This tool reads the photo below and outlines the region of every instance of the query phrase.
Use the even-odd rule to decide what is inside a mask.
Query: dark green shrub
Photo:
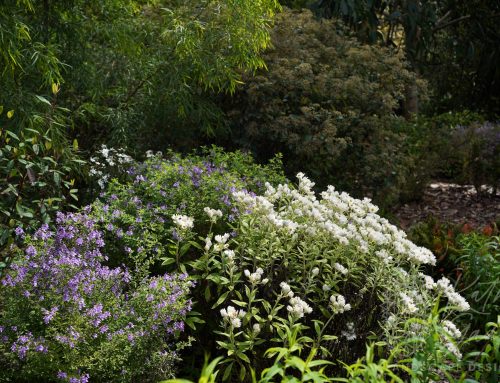
[[[69,206],[77,200],[75,179],[79,173],[78,168],[83,162],[76,154],[77,143],[72,147],[68,145],[66,139],[59,126],[62,122],[56,107],[44,99],[47,116],[34,116],[30,124],[24,126],[19,124],[22,117],[16,118],[15,111],[10,111],[1,115],[1,105],[0,109],[0,249],[6,245],[12,243],[12,234],[14,229],[19,226],[28,231],[36,227],[41,223],[47,223],[56,212]]]
[[[232,131],[238,142],[254,151],[262,159],[277,151],[283,152],[285,167],[290,174],[303,171],[313,178],[320,187],[332,184],[357,196],[372,196],[376,202],[387,206],[398,198],[401,189],[413,171],[414,156],[406,133],[407,127],[403,118],[396,116],[404,97],[404,88],[415,80],[415,75],[409,71],[403,59],[386,48],[361,44],[344,33],[341,26],[334,21],[316,20],[309,11],[296,12],[285,11],[277,17],[272,37],[273,47],[264,56],[269,71],[260,71],[256,76],[245,76],[246,87],[236,94],[232,104],[227,109]]]
[[[456,126],[452,134],[452,145],[458,152],[460,156],[463,173],[463,178],[469,183],[474,185],[478,194],[483,194],[482,187],[484,185],[492,187],[492,194],[496,195],[497,188],[500,186],[500,124],[488,122],[475,122],[466,126],[462,125]]]

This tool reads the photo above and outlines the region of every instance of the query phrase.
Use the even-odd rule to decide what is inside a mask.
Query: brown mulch
[[[475,228],[482,228],[495,222],[500,219],[500,194],[498,190],[495,195],[482,192],[480,197],[472,185],[461,185],[442,182],[433,182],[427,186],[422,200],[420,201],[402,205],[394,214],[397,222],[402,229],[406,229],[418,222],[424,221],[432,216],[443,223],[450,223],[458,225],[468,224]]]

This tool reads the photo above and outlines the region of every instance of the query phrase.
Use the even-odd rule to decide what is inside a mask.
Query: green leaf
[[[230,292],[231,291],[227,291],[220,296],[216,302],[212,307],[213,310],[215,308],[224,302],[228,296]]]
[[[49,106],[51,106],[51,103],[45,98],[39,95],[35,95],[36,98],[40,101],[48,105]]]
[[[173,263],[175,263],[175,259],[173,258],[164,258],[162,264],[163,266],[167,266]]]
[[[224,373],[222,379],[222,381],[225,381],[229,379],[234,363],[231,363],[225,368]]]
[[[18,141],[20,141],[19,137],[16,134],[9,130],[6,130],[6,134],[15,139]]]

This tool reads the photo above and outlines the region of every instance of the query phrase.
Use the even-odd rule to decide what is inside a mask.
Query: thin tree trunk
[[[410,12],[419,14],[420,9],[418,0],[408,0],[405,2],[406,8],[405,6],[406,19],[404,24],[406,56],[411,68],[418,77],[419,73],[417,60],[419,40],[420,36],[420,28],[416,22],[410,22],[410,19],[416,20],[418,17],[416,14],[410,15]],[[413,115],[417,115],[419,110],[419,96],[418,87],[415,80],[410,84],[408,84],[405,90],[405,97],[404,114],[406,118],[410,118]]]

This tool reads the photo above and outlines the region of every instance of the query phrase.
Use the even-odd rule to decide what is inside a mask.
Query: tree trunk
[[[415,81],[411,82],[413,83],[407,85],[405,91],[405,95],[404,114],[405,118],[409,119],[413,115],[417,115],[419,110],[419,98],[418,87]]]
[[[419,45],[420,29],[416,20],[418,20],[420,9],[419,1],[415,0],[407,0],[405,3],[405,14],[403,26],[404,26],[406,52],[406,56],[411,68],[415,73],[417,77],[419,74],[417,59]],[[418,115],[419,105],[419,96],[416,81],[414,81],[410,84],[408,84],[405,90],[405,97],[404,114],[407,119],[414,115]]]

